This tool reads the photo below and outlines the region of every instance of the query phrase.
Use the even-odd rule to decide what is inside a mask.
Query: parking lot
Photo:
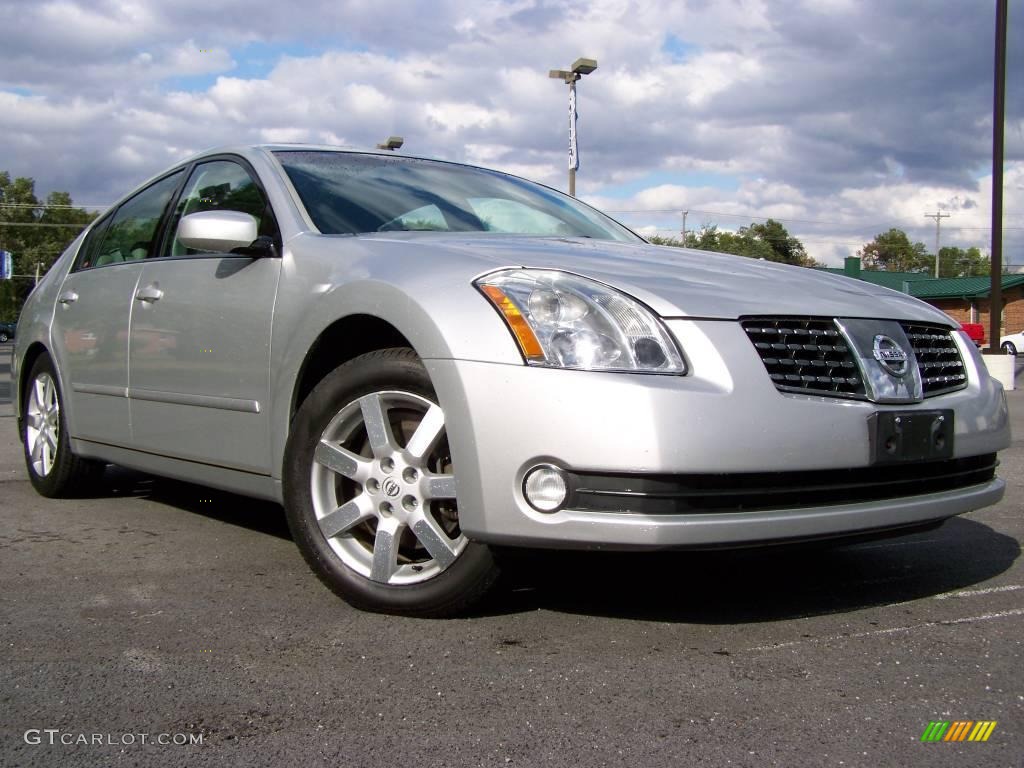
[[[1000,458],[1008,489],[1004,501],[924,534],[839,547],[658,554],[510,553],[498,593],[473,617],[442,622],[358,613],[321,587],[291,542],[280,506],[112,468],[96,498],[57,502],[37,496],[26,479],[12,413],[8,343],[0,350],[0,765],[229,765],[433,766],[952,765],[1020,766],[1024,757],[1024,571],[1020,559],[1024,511],[1024,390],[1008,393],[1016,441]],[[998,721],[987,743],[921,743],[922,731],[934,720]],[[153,744],[159,735],[182,736],[201,743]]]

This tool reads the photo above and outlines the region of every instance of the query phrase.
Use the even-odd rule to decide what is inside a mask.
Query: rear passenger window
[[[110,223],[110,218],[109,216],[95,224],[87,235],[79,250],[76,263],[75,270],[82,269],[86,269],[94,265],[97,256],[101,247],[106,230]]]
[[[123,203],[112,216],[103,236],[101,245],[92,253],[86,253],[81,268],[96,267],[114,263],[144,259],[151,255],[156,246],[155,239],[161,218],[170,199],[180,182],[183,171],[180,171],[157,182]]]
[[[185,246],[177,239],[177,226],[182,217],[197,212],[230,210],[250,214],[256,219],[258,226],[258,235],[275,237],[277,228],[265,197],[247,170],[237,163],[226,160],[217,160],[197,165],[193,171],[179,200],[171,226],[174,237],[170,255],[175,256],[191,255],[199,252]]]

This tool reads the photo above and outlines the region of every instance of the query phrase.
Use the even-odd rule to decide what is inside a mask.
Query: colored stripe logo
[[[930,721],[920,738],[921,742],[960,742],[964,741],[983,742],[988,741],[998,721]]]

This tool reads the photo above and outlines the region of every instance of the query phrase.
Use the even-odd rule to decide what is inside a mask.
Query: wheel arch
[[[323,329],[308,350],[299,368],[299,372],[294,384],[289,409],[289,424],[302,403],[319,382],[337,367],[365,353],[392,347],[413,347],[412,343],[393,325],[387,321],[369,314],[355,314],[338,319]]]

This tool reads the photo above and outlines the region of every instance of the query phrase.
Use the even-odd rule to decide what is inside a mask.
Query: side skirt
[[[283,495],[280,481],[269,476],[179,459],[73,437],[71,443],[73,451],[80,456],[104,461],[140,471],[279,503],[283,503]]]

